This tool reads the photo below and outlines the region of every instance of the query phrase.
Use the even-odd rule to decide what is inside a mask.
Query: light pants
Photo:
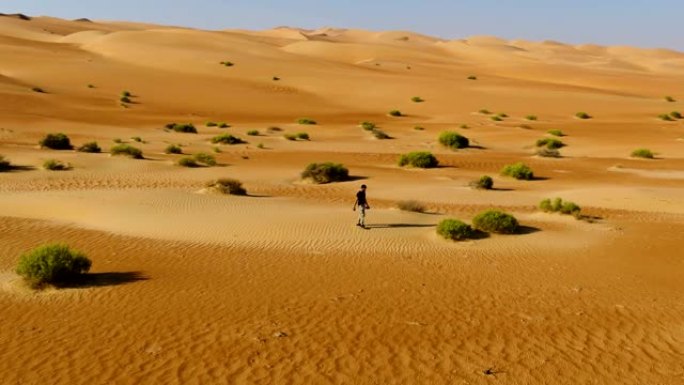
[[[359,213],[358,220],[358,224],[365,226],[365,222],[366,210],[365,206],[360,206],[358,207]]]

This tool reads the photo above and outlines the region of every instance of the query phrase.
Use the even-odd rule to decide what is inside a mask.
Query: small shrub
[[[465,148],[469,147],[469,139],[455,132],[451,131],[446,131],[439,134],[438,140],[440,144],[453,150]]]
[[[423,100],[422,98],[418,96],[415,96],[411,98],[412,101],[416,103],[420,103],[424,102],[424,98]]]
[[[391,110],[389,113],[390,116],[395,117],[402,117],[403,115],[401,111],[397,110]]]
[[[201,166],[191,157],[181,157],[177,162],[178,165],[182,167],[192,168],[196,168]]]
[[[566,135],[560,130],[556,129],[552,129],[546,132],[549,134],[558,137],[563,137]]]
[[[121,144],[124,143],[122,139],[118,138],[114,138],[116,139],[113,139],[113,142],[117,144]]]
[[[432,168],[437,167],[439,163],[436,157],[432,153],[428,152],[420,151],[412,152],[402,155],[399,160],[399,166],[408,166],[420,168]]]
[[[500,173],[505,176],[509,176],[519,180],[533,180],[534,176],[533,172],[530,167],[521,162],[505,166]]]
[[[489,210],[484,212],[483,212],[474,217],[472,222],[474,228],[483,231],[504,234],[512,234],[517,232],[519,228],[519,224],[516,218],[513,216],[504,212],[496,210]]]
[[[471,186],[477,189],[491,190],[492,189],[494,184],[493,179],[489,176],[484,176],[480,177],[480,179],[475,181],[471,183]]]
[[[416,126],[415,125],[414,130],[421,131],[425,130],[424,129],[424,127],[420,126]]]
[[[653,159],[655,155],[654,154],[651,150],[643,148],[642,148],[634,150],[631,154],[631,156],[634,157],[649,159]]]
[[[316,125],[317,123],[316,121],[308,118],[301,118],[296,121],[298,124],[305,125]]]
[[[227,67],[231,67],[234,66],[234,63],[229,61],[221,61],[220,64]]]
[[[200,152],[193,155],[193,159],[198,163],[205,166],[212,167],[217,165],[217,162],[214,156],[209,154]]]
[[[302,179],[308,179],[317,184],[321,184],[345,181],[349,179],[349,170],[341,164],[329,162],[324,163],[310,163],[301,174]]]
[[[222,178],[208,183],[206,185],[207,188],[214,190],[223,194],[236,195],[242,196],[247,195],[247,190],[243,187],[241,182],[235,179],[226,178]]]
[[[167,146],[165,150],[165,153],[168,154],[183,154],[182,149],[179,145],[175,145],[171,144],[172,145]]]
[[[666,121],[674,121],[675,119],[668,114],[661,114],[657,117],[659,117],[659,119]]]
[[[16,273],[21,276],[33,287],[40,287],[47,284],[60,285],[72,283],[82,275],[87,273],[90,269],[92,263],[83,253],[71,249],[67,246],[62,244],[50,244],[41,246],[21,255],[16,269]]]
[[[43,163],[43,167],[45,170],[54,171],[62,171],[70,169],[70,165],[61,161],[53,159],[48,159]]]
[[[137,136],[133,137],[131,137],[131,141],[132,140],[136,142],[141,143],[143,142],[143,139],[141,137]]]
[[[88,84],[87,87],[91,89],[95,88],[95,85],[91,84]]]
[[[371,131],[376,128],[376,124],[372,122],[366,121],[365,121],[360,124],[360,125],[363,129],[367,131]]]
[[[496,121],[498,122],[503,121],[503,118],[497,115],[490,117],[491,120]]]
[[[218,123],[214,122],[210,122],[212,121],[206,123],[206,127],[214,127],[218,126]]]
[[[42,88],[38,87],[34,87],[31,89],[33,92],[40,93],[46,93]]]
[[[557,139],[553,138],[544,138],[537,140],[536,145],[538,147],[545,147],[549,149],[558,149],[564,147],[565,145],[563,142]]]
[[[532,126],[525,124],[520,124],[522,125],[517,126],[522,129],[526,129],[528,130],[533,128]]]
[[[211,141],[212,143],[216,144],[218,143],[228,145],[234,145],[246,143],[246,142],[241,139],[230,134],[225,133],[220,135],[219,135],[212,138]]]
[[[259,134],[260,134],[258,130],[250,130],[245,133],[249,136],[259,136]]]
[[[0,155],[0,172],[7,171],[11,169],[12,167],[10,161],[6,159],[3,155]]]
[[[213,147],[213,151],[216,153],[222,153],[222,151],[220,147],[216,146],[217,147]]]
[[[508,118],[509,116],[505,113],[500,113],[496,115],[500,116],[498,117],[504,118]]]
[[[674,111],[670,113],[670,116],[675,119],[683,119],[684,117],[681,113],[677,111]]]
[[[97,142],[92,141],[94,142],[89,142],[84,144],[79,147],[78,147],[77,151],[87,153],[100,153],[101,149]]]
[[[585,112],[577,112],[575,116],[580,119],[586,120],[587,119],[591,119],[592,117],[592,116]]]
[[[674,98],[671,96],[665,96],[665,100],[668,102],[676,102],[675,98]]]
[[[437,226],[436,230],[439,235],[448,240],[459,241],[470,239],[474,237],[475,232],[471,226],[459,220],[453,219],[445,219],[440,222]]]
[[[298,137],[294,134],[285,134],[283,135],[285,139],[291,141],[295,141],[297,138]]]
[[[131,97],[133,96],[131,92],[127,91],[123,91],[121,94],[122,97]]]
[[[184,124],[170,123],[166,125],[166,129],[167,128],[174,131],[174,132],[185,133],[192,133],[196,134],[198,132],[196,128],[193,124],[189,123]]]
[[[56,134],[47,134],[39,143],[41,147],[43,147],[55,150],[69,150],[73,148],[73,147],[68,136],[62,133],[58,133]]]
[[[553,200],[549,199],[545,199],[540,202],[539,207],[542,211],[549,213],[553,213],[558,212],[562,214],[568,215],[572,215],[576,217],[580,215],[581,208],[573,202],[567,201],[564,202],[561,198],[556,198]]]
[[[127,144],[119,144],[111,147],[110,151],[111,155],[116,156],[126,156],[130,157],[134,159],[143,159],[143,154],[142,150]]]
[[[479,114],[490,115],[491,113],[492,112],[486,109],[481,109],[477,112],[481,113]]]
[[[459,127],[459,128],[464,129],[469,129],[470,127],[466,124],[461,124]]]
[[[273,81],[277,81],[281,80],[280,77],[274,76],[272,78]]]
[[[262,143],[258,143],[256,147],[259,149],[265,149],[265,145]]]
[[[469,80],[476,80],[478,79],[477,76],[471,75],[466,78]]]
[[[386,139],[391,139],[391,136],[384,132],[384,131],[377,129],[373,129],[371,132],[373,136],[377,139],[383,140]]]
[[[413,200],[410,200],[406,201],[398,201],[397,206],[400,210],[405,211],[412,212],[423,213],[426,211],[426,207],[421,203],[417,201]]]
[[[524,118],[526,118],[526,120],[533,121],[537,121],[538,119],[539,118],[535,115],[528,115]]]
[[[222,129],[228,128],[231,126],[224,122],[222,122],[218,124],[218,127]]]
[[[297,139],[302,140],[306,140],[306,141],[310,140],[309,134],[305,132],[300,132],[295,134],[296,138]]]
[[[266,130],[270,133],[277,132],[282,132],[282,129],[279,127],[271,126],[273,127],[270,127]]]
[[[128,104],[132,103],[132,100],[129,98],[131,97],[123,96],[120,98],[120,102],[124,104]]]
[[[555,149],[551,149],[544,147],[537,150],[536,153],[537,156],[551,158],[560,158],[561,156],[559,150]]]

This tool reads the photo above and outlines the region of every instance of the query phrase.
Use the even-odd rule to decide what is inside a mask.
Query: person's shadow
[[[402,228],[425,228],[436,227],[436,224],[420,224],[398,223],[393,223],[391,224],[376,224],[366,225],[366,229],[381,229]]]

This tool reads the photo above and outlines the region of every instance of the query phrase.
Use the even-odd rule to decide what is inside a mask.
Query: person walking
[[[366,197],[366,191],[367,187],[364,183],[359,190],[356,195],[356,200],[354,205],[353,210],[356,211],[358,205],[359,210],[359,214],[358,218],[357,225],[362,228],[366,228],[365,223],[365,218],[366,210],[370,209]]]

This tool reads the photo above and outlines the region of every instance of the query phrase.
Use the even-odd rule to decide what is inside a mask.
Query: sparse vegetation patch
[[[466,148],[470,145],[469,139],[453,131],[446,131],[439,134],[438,140],[440,144],[453,150]]]
[[[539,147],[545,147],[549,149],[558,149],[564,147],[565,145],[561,140],[553,138],[543,138],[538,140],[537,139],[536,146]]]
[[[389,113],[390,116],[395,117],[402,117],[403,115],[401,111],[399,110],[391,110]]]
[[[445,219],[440,222],[437,226],[436,230],[439,235],[448,240],[457,241],[461,241],[473,238],[475,234],[475,232],[471,226],[459,220],[455,219]]]
[[[247,143],[240,138],[226,133],[220,135],[219,135],[212,138],[211,141],[212,143],[217,144],[234,145]]]
[[[43,167],[45,170],[54,171],[61,171],[68,170],[72,167],[67,163],[65,163],[58,160],[52,159],[48,159],[43,163]]]
[[[656,156],[655,155],[651,150],[643,148],[641,148],[633,151],[631,154],[632,158],[633,157],[648,159],[652,159]]]
[[[73,147],[68,136],[62,133],[58,133],[54,134],[47,134],[39,143],[41,147],[47,148],[55,150],[71,150]]]
[[[398,201],[397,206],[400,210],[405,211],[412,212],[423,213],[427,210],[426,209],[425,205],[420,202],[413,200],[409,200],[405,201]]]
[[[560,198],[552,199],[545,199],[540,202],[539,207],[542,211],[549,213],[559,213],[567,215],[572,215],[579,219],[581,209],[578,205],[573,202],[568,201],[564,201]]]
[[[130,157],[134,159],[143,159],[143,154],[142,150],[127,144],[120,144],[113,146],[110,150],[111,155],[116,156],[126,156]]]
[[[418,96],[415,96],[411,98],[412,101],[416,103],[420,103],[424,102],[424,98],[423,100],[422,98]]]
[[[563,137],[566,135],[560,130],[556,129],[552,129],[546,132],[549,134],[558,137]]]
[[[189,123],[182,124],[174,123],[170,123],[165,125],[166,128],[175,132],[184,133],[192,133],[196,134],[198,132],[196,128],[193,124]]]
[[[592,116],[585,112],[577,112],[575,116],[580,119],[587,120],[592,118]]]
[[[398,164],[403,167],[407,166],[419,168],[432,168],[437,167],[439,163],[436,157],[432,153],[424,151],[418,151],[401,155]]]
[[[213,190],[222,194],[237,195],[242,196],[247,195],[247,191],[239,180],[228,178],[222,178],[207,183],[206,186],[209,189]]]
[[[168,154],[182,154],[182,148],[178,145],[170,144],[172,145],[167,146],[165,150],[165,153]]]
[[[519,162],[514,164],[505,166],[500,173],[505,176],[509,176],[519,180],[533,180],[534,176],[532,169],[528,166],[521,162]]]
[[[93,141],[94,142],[88,142],[84,144],[77,148],[77,151],[87,153],[100,153],[101,149],[97,142]]]
[[[474,188],[479,189],[490,190],[492,189],[494,184],[493,180],[490,176],[484,175],[477,180],[472,182],[471,183],[470,185]]]
[[[515,217],[507,213],[497,210],[490,210],[483,212],[474,217],[472,222],[474,228],[482,231],[503,234],[513,234],[517,232],[519,228],[519,223]]]
[[[301,118],[296,121],[298,124],[305,125],[315,125],[318,123],[314,120],[309,118]]]
[[[345,181],[349,179],[349,170],[341,164],[329,162],[323,163],[310,163],[301,174],[302,179],[306,179],[318,184],[322,184]]]

